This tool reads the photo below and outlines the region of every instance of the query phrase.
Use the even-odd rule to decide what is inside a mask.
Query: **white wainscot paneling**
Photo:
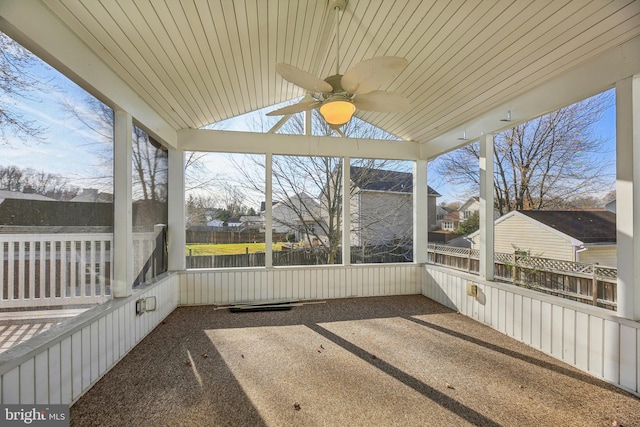
[[[575,363],[578,368],[584,371],[589,371],[589,318],[588,314],[580,312],[576,312],[575,344]]]
[[[68,322],[62,328],[53,328],[37,336],[24,345],[19,345],[0,355],[0,387],[3,404],[69,404],[74,402],[94,384],[146,335],[177,307],[179,296],[179,276],[173,273],[160,278],[154,283],[138,290],[131,297],[107,303],[87,312]],[[135,299],[156,296],[157,311],[135,316]]]
[[[235,302],[283,299],[300,299],[304,300],[409,294],[421,294],[418,272],[422,267],[415,264],[368,264],[347,266],[306,266],[246,269],[230,269],[188,270],[180,273],[180,305],[228,304]]]
[[[638,373],[635,364],[638,359],[638,349],[639,345],[638,340],[640,333],[637,329],[629,327],[625,325],[620,325],[620,381],[623,386],[629,389],[638,389]]]
[[[475,276],[438,266],[425,265],[423,274],[418,275],[424,280],[420,287],[424,295],[490,326],[510,336],[599,378],[640,396],[640,323],[618,317],[611,311],[505,284],[480,280]],[[467,283],[478,284],[478,297],[461,300],[459,296],[466,290]]]

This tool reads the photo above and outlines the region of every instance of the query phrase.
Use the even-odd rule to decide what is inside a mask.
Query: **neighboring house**
[[[266,209],[266,202],[264,201],[261,202],[260,211],[260,215],[264,216]],[[277,201],[272,201],[272,207],[276,205],[279,202]]]
[[[260,230],[264,228],[264,219],[262,216],[244,215],[240,217],[241,227],[244,230]]]
[[[438,205],[437,207],[436,205],[436,224],[435,229],[438,230],[442,229],[442,221],[444,220],[445,216],[449,214],[449,211],[443,207]]]
[[[83,202],[106,203],[113,203],[113,195],[109,193],[103,193],[96,189],[83,189],[83,191],[70,200],[73,202]]]
[[[408,242],[412,240],[413,208],[413,174],[409,173],[377,169],[363,168],[352,166],[350,170],[351,184],[355,188],[350,199],[351,223],[351,244],[361,246],[365,244],[372,245],[384,244],[393,241],[404,240]],[[430,221],[428,229],[435,229],[437,225],[436,198],[441,195],[428,186],[427,214]]]
[[[461,222],[467,220],[474,212],[479,212],[480,208],[480,197],[471,197],[458,209],[459,217]]]
[[[460,221],[460,215],[459,211],[453,211],[445,215],[441,221],[441,225],[440,229],[444,231],[453,232],[458,228]]]
[[[229,217],[227,221],[227,226],[230,228],[238,228],[242,225],[239,217]]]
[[[20,192],[5,190],[0,189],[0,203],[5,199],[11,199],[32,200],[51,201],[55,201],[55,199],[38,194],[28,191],[24,192]]]
[[[411,241],[413,221],[413,174],[409,173],[357,167],[352,166],[350,170],[352,193],[350,200],[351,224],[351,244],[359,246],[384,244],[393,241]],[[327,221],[328,215],[319,202],[304,192],[288,200],[275,203],[272,209],[273,230],[279,233],[296,232],[296,240],[307,240],[309,233],[320,234],[317,228],[321,221]],[[437,223],[436,214],[436,198],[441,195],[428,186],[428,215],[430,219],[430,229],[435,229]],[[326,236],[320,235],[321,239]]]
[[[605,210],[611,212],[616,213],[616,199],[614,199],[606,204],[605,205]]]
[[[453,232],[459,228],[460,224],[466,220],[475,212],[479,212],[480,206],[479,197],[470,197],[465,203],[461,205],[459,209],[448,213],[445,208],[441,208],[446,212],[443,216],[438,225],[440,230],[444,231]]]
[[[470,198],[457,210],[447,214],[445,214],[441,221],[439,229],[452,232],[458,229],[461,223],[465,221],[475,213],[479,213],[480,207],[480,198],[476,196]],[[494,210],[494,219],[499,218],[499,213]]]
[[[208,221],[206,225],[209,227],[221,227],[224,225],[224,221],[223,221],[219,219],[213,219],[209,221]]]
[[[495,221],[494,240],[495,252],[512,253],[517,249],[527,251],[533,256],[569,261],[598,264],[604,266],[617,267],[616,232],[616,214],[606,211],[586,211],[582,210],[562,211],[523,210],[509,212]],[[479,231],[468,236],[473,242],[473,249],[479,249]]]
[[[303,192],[288,199],[275,203],[272,209],[272,227],[274,232],[281,233],[295,232],[297,241],[308,240],[308,233],[318,233],[317,227],[317,223],[320,218],[320,204],[310,196]]]
[[[90,203],[66,202],[45,198],[5,198],[0,200],[0,229],[6,226],[35,227],[47,227],[48,229],[45,233],[63,232],[68,233],[79,232],[87,232],[85,228],[79,231],[78,227],[93,227],[91,232],[109,232],[113,224],[113,209],[112,204],[104,203]],[[60,231],[62,227],[66,227],[64,231]],[[100,227],[104,230],[97,231]]]

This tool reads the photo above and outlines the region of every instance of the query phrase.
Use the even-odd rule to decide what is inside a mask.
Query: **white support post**
[[[429,224],[428,201],[427,168],[427,160],[418,160],[414,162],[413,179],[413,260],[419,264],[426,263],[428,259],[427,249],[428,241]]]
[[[351,264],[350,250],[351,244],[351,194],[350,161],[350,157],[343,157],[342,174],[342,262],[345,266]]]
[[[304,124],[304,134],[308,136],[312,136],[312,112],[313,111],[309,110],[305,112],[304,117],[305,117]],[[312,99],[311,97],[308,98]]]
[[[182,150],[169,149],[168,162],[168,221],[167,228],[168,250],[168,269],[174,271],[184,270],[186,266],[185,250],[186,246],[185,216],[184,153]]]
[[[114,111],[114,207],[113,246],[111,250],[113,254],[113,277],[111,281],[111,290],[113,298],[126,297],[132,294],[133,279],[133,246],[132,223],[132,116],[125,111]]]
[[[480,137],[480,157],[479,161],[480,173],[480,201],[479,222],[480,226],[479,233],[480,244],[479,263],[479,275],[482,279],[489,280],[493,280],[494,276],[494,139],[493,134],[486,134]]]
[[[272,253],[272,246],[273,242],[272,231],[272,204],[272,154],[268,152],[265,156],[265,267],[269,268],[273,266]]]
[[[640,74],[620,81],[616,83],[616,162],[617,170],[616,193],[617,255],[617,311],[620,316],[634,320],[640,320]]]

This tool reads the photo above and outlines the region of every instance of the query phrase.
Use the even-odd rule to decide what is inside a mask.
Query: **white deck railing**
[[[15,308],[53,306],[61,306],[102,303],[110,297],[110,282],[112,275],[112,247],[113,237],[111,233],[69,233],[67,234],[0,234],[0,308]],[[152,255],[155,245],[155,239],[161,228],[153,232],[134,233],[134,272],[136,276],[145,268],[145,263]]]
[[[110,292],[110,279],[112,275],[111,251],[112,243],[112,233],[98,233],[94,234],[0,234],[0,306],[9,308],[100,303],[107,299]]]

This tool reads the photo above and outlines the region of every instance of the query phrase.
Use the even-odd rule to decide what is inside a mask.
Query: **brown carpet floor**
[[[234,313],[208,306],[178,308],[71,408],[71,426],[467,426],[640,426],[640,399],[571,367],[450,310],[422,296],[404,296],[330,300],[325,303],[295,307],[290,311]]]

